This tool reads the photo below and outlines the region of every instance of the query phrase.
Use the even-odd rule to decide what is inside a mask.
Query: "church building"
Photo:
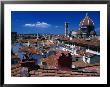
[[[73,31],[71,32],[71,36],[81,38],[86,38],[96,36],[95,26],[93,20],[92,22],[92,18],[91,20],[87,13],[86,12],[86,17],[85,15],[84,19],[81,20],[79,24],[79,29],[77,31]]]

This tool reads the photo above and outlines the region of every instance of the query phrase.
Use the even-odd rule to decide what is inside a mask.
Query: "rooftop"
[[[71,41],[69,37],[64,37],[61,36],[57,38],[66,42],[67,40],[67,42],[71,42],[79,44],[86,45],[96,46],[100,46],[100,40],[96,38],[92,39],[89,41],[83,38],[73,38]]]

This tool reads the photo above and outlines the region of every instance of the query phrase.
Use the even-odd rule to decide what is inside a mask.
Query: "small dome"
[[[88,25],[86,26],[90,25],[94,25],[93,21],[91,20],[87,14],[86,14],[85,18],[80,22],[80,27],[83,26]]]

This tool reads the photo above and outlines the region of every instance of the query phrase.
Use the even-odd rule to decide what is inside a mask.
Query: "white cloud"
[[[58,29],[62,28],[62,26],[54,26],[54,28]]]
[[[34,24],[25,24],[26,27],[34,27],[36,25]]]
[[[55,28],[59,28],[59,26],[55,26]]]
[[[25,27],[32,27],[43,28],[47,28],[51,26],[51,25],[45,22],[36,22],[38,23],[29,24],[25,24]]]
[[[37,22],[35,26],[41,28],[46,28],[50,27],[50,24],[49,24],[45,22]]]

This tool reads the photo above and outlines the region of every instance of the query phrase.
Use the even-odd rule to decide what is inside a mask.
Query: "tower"
[[[65,36],[68,36],[69,29],[68,31],[69,23],[67,22],[65,22]]]
[[[39,36],[37,32],[37,39],[39,39]]]

